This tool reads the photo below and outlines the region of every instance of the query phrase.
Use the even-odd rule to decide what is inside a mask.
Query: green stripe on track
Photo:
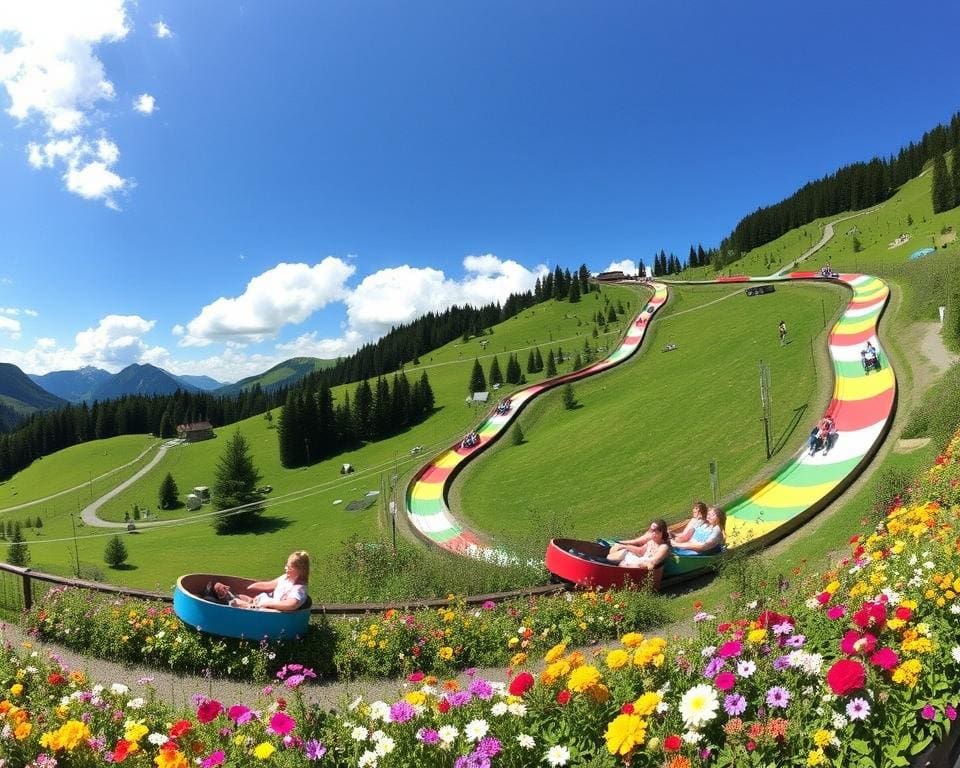
[[[834,361],[834,370],[837,375],[847,378],[859,378],[869,375],[875,375],[877,371],[871,371],[871,374],[866,373],[861,362],[847,361]],[[887,368],[888,364],[883,355],[879,356],[881,368]]]
[[[789,507],[775,508],[762,507],[751,501],[748,501],[727,512],[729,517],[735,517],[739,520],[746,522],[781,522],[791,519],[806,509],[808,505],[802,504]]]
[[[860,461],[860,457],[835,463],[818,465],[795,462],[790,464],[771,479],[786,487],[807,487],[836,481],[842,478],[852,471]]]

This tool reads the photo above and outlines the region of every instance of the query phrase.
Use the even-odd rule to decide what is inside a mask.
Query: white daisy
[[[548,750],[545,760],[552,766],[564,766],[570,761],[570,752],[568,748],[560,745],[555,745]]]
[[[361,725],[357,725],[359,726],[355,726],[351,732],[351,738],[356,741],[363,741],[367,739],[369,732],[367,728]]]
[[[521,748],[528,749],[532,749],[535,745],[535,741],[533,737],[529,735],[525,734],[521,734],[516,737],[518,743]]]
[[[438,735],[441,741],[446,744],[450,744],[454,742],[459,735],[459,731],[455,726],[449,725],[443,725],[438,731]]]
[[[685,725],[691,728],[695,728],[710,721],[715,718],[719,702],[716,691],[712,686],[705,684],[697,684],[683,694],[679,706],[679,710]]]
[[[464,733],[466,738],[472,742],[478,741],[486,735],[489,729],[488,723],[484,720],[478,720],[476,719],[471,721],[465,726]]]

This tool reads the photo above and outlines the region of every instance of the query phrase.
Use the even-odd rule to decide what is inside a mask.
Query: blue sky
[[[958,5],[939,2],[756,3],[524,2],[195,2],[31,0],[0,4],[0,357],[36,373],[91,364],[115,370],[133,362],[153,362],[173,371],[233,380],[300,353],[328,357],[346,353],[398,323],[454,302],[496,300],[529,287],[543,267],[587,265],[595,271],[666,248],[684,257],[691,243],[716,244],[741,216],[848,162],[890,152],[960,109],[960,85],[950,53],[960,18]]]

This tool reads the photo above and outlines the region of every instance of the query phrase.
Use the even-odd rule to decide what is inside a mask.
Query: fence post
[[[23,595],[24,603],[24,611],[29,611],[32,607],[32,591],[31,584],[30,569],[28,568],[23,571],[22,576]]]

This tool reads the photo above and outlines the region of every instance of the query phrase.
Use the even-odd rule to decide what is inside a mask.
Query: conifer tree
[[[940,154],[934,160],[931,192],[933,212],[938,213],[948,210],[952,207],[954,198],[951,179],[948,173],[944,154]]]
[[[952,158],[952,173],[951,178],[954,198],[953,201],[953,207],[960,206],[960,142],[953,147]]]
[[[434,394],[431,387],[428,376],[426,371],[423,371],[420,381],[421,393],[423,400],[425,414],[429,414],[433,410],[435,403]]]
[[[498,384],[502,385],[504,380],[496,354],[491,361],[487,379],[491,385]]]
[[[567,298],[570,303],[579,303],[581,295],[580,288],[580,283],[579,279],[571,279]]]
[[[557,376],[556,364],[553,351],[551,349],[548,353],[548,356],[546,366],[546,375],[548,378]]]
[[[468,392],[472,393],[485,391],[488,389],[483,371],[478,359],[476,357],[471,373]]]
[[[35,520],[35,521],[34,525],[35,529],[41,529],[43,526],[43,522],[40,516],[38,515]]]
[[[587,294],[591,288],[589,280],[590,276],[589,270],[585,264],[582,263],[578,271],[578,275],[580,284],[580,289],[581,295]]]
[[[372,419],[373,411],[373,392],[368,380],[363,380],[357,386],[353,399],[354,426],[358,440],[367,440],[373,437]]]
[[[171,509],[177,506],[179,492],[172,474],[168,472],[161,483],[158,493],[158,504],[159,508],[164,510]]]
[[[512,443],[515,445],[521,445],[525,440],[525,435],[519,421],[517,421],[511,430]]]
[[[13,527],[12,531],[7,537],[11,542],[7,551],[7,561],[9,564],[21,567],[26,567],[30,561],[30,554],[28,546],[25,544],[20,525],[18,521]]]
[[[617,320],[617,314],[615,309],[613,305],[611,304],[608,309],[606,319],[606,323],[615,323]]]
[[[389,434],[391,426],[391,399],[389,386],[386,379],[378,377],[374,394],[373,419],[373,432],[376,439],[381,438]]]
[[[526,366],[526,372],[531,374],[537,372],[535,357],[534,352],[531,348],[528,354],[528,358]]]
[[[511,384],[520,384],[522,377],[522,373],[518,359],[515,354],[511,354],[508,358],[506,374],[506,381]]]
[[[565,409],[572,410],[576,405],[576,400],[572,385],[569,382],[564,385],[562,392],[562,401]]]
[[[242,506],[242,510],[214,515],[212,523],[218,535],[242,530],[248,527],[263,510],[263,497],[256,489],[262,477],[253,462],[248,444],[242,433],[237,430],[228,441],[216,469],[213,490],[213,500],[217,509],[223,511]]]
[[[534,348],[535,357],[535,361],[536,367],[535,372],[539,372],[543,371],[544,367],[544,363],[539,347]]]
[[[120,539],[119,535],[114,535],[107,543],[104,553],[104,561],[112,568],[117,568],[128,560],[128,552],[124,542]]]
[[[285,405],[281,411],[277,430],[281,465],[288,468],[303,466],[306,462],[305,455],[304,431],[299,409],[299,399],[295,390],[291,389],[288,393]]]

